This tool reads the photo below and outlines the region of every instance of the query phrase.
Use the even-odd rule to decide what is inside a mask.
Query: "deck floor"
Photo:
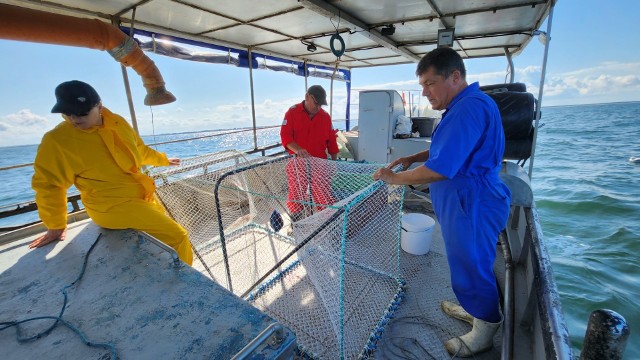
[[[389,324],[379,343],[379,348],[375,354],[375,359],[385,360],[402,359],[452,359],[444,347],[444,342],[452,337],[462,335],[470,331],[471,326],[464,322],[449,317],[442,312],[440,304],[444,299],[457,303],[456,299],[451,287],[449,278],[450,274],[443,241],[438,224],[433,230],[433,241],[429,252],[425,255],[418,256],[402,251],[401,258],[401,274],[407,283],[406,296],[399,308],[394,318]],[[487,352],[476,355],[475,359],[489,360],[500,359],[500,330],[494,339],[494,348]],[[415,208],[413,212],[420,212]]]
[[[401,251],[401,275],[406,282],[405,297],[377,344],[377,350],[374,354],[374,359],[452,359],[442,344],[449,338],[462,335],[470,330],[470,326],[464,322],[447,317],[440,309],[440,302],[444,300],[456,301],[449,280],[449,272],[443,241],[437,224],[433,232],[433,240],[430,251],[425,255],[417,256]],[[30,264],[15,260],[8,256],[2,256],[3,280],[8,280],[9,276],[17,277],[11,281],[23,281],[28,267],[39,268],[35,280],[29,280],[29,284],[39,292],[35,298],[32,291],[28,297],[29,313],[38,309],[38,313],[52,314],[58,311],[62,297],[59,293],[59,284],[53,289],[46,289],[45,281],[47,273],[55,274],[55,279],[72,279],[78,270],[76,265],[69,270],[58,269],[54,261],[46,261],[61,252],[77,257],[87,250],[86,241],[81,244],[76,241],[70,241],[31,251],[26,249],[26,245],[34,236],[0,246],[0,253],[19,252],[22,257],[29,254]],[[11,358],[19,358],[33,353],[29,345],[17,344],[13,330],[0,332],[0,347],[12,349],[12,353],[20,356]],[[89,221],[70,226],[70,239],[76,236],[93,239],[102,230]],[[16,301],[24,303],[23,300],[4,298],[4,302],[2,314],[19,316],[23,311]],[[64,342],[64,337],[77,337],[66,330],[65,336],[60,336],[60,332],[48,336],[44,347],[39,346],[43,355],[48,353],[47,347]],[[475,356],[475,359],[500,359],[500,335],[499,331],[494,340],[494,349]],[[78,341],[81,356],[105,352],[85,348],[77,339],[73,339]],[[68,313],[70,315],[83,311],[76,297]],[[280,318],[276,300],[271,300],[271,316],[276,319]],[[110,309],[106,314],[96,315],[99,320],[107,316],[124,321]],[[168,256],[159,249],[152,249],[152,253],[159,255],[166,261]],[[117,331],[108,330],[108,339],[119,339]],[[431,216],[434,215],[420,208],[407,208],[407,212],[425,212]],[[18,287],[18,293],[25,297],[29,289]],[[82,320],[78,316],[77,321],[89,325],[97,320]],[[133,251],[134,245],[119,248],[119,251]],[[134,254],[135,258],[149,266],[149,259],[143,260]],[[304,269],[300,269],[297,277],[305,278]],[[108,232],[111,237],[127,232]],[[7,312],[5,308],[8,303],[15,311]],[[47,291],[51,293],[45,301],[41,299]],[[304,329],[296,329],[292,330],[300,332],[299,336],[303,336]],[[120,264],[120,269],[129,269],[128,265]],[[104,260],[99,256],[100,265],[105,265]],[[269,311],[269,306],[262,305],[263,310]],[[99,336],[100,332],[91,333],[92,337]],[[322,304],[305,304],[310,307]],[[43,261],[42,269],[37,263]],[[313,291],[313,286],[309,286],[309,291]],[[161,268],[170,266],[166,263]]]
[[[426,255],[418,256],[401,251],[401,276],[406,282],[405,297],[377,344],[377,350],[374,354],[374,359],[452,359],[444,347],[444,342],[453,337],[462,335],[470,331],[471,326],[461,321],[446,316],[439,307],[442,300],[457,301],[450,285],[450,273],[440,229],[436,224],[433,233],[433,240],[430,251]],[[288,323],[288,314],[297,313],[301,316],[330,316],[319,299],[319,295],[303,267],[297,269],[273,289],[265,299],[259,299],[255,305],[283,323]],[[301,320],[289,325],[297,333],[299,343],[312,343],[321,345],[312,346],[313,354],[318,357],[330,359],[338,344],[329,336],[323,339],[316,338],[318,333],[331,334],[331,328],[324,322],[315,320],[312,332],[304,324],[310,322]],[[476,355],[475,359],[500,359],[500,330],[494,340],[494,348],[487,352]],[[272,239],[263,243],[262,248],[251,252],[262,254],[261,258],[273,251],[272,245],[279,242]],[[436,218],[427,206],[405,207],[405,212],[420,212]],[[220,265],[220,261],[216,262],[211,256],[220,259],[220,254],[209,253],[205,257],[207,262],[212,262]],[[250,264],[245,262],[241,270],[252,272]],[[193,266],[201,271],[205,270],[197,261]],[[259,245],[264,239],[252,242],[253,246]],[[363,344],[366,338],[359,338]]]
[[[82,279],[68,289],[68,302],[62,318],[81,331],[89,341],[113,344],[118,359],[230,359],[275,320],[225,290],[189,266],[175,267],[169,253],[148,241],[139,239],[136,232],[129,230],[104,230],[87,220],[69,226],[66,240],[35,249],[29,249],[27,245],[38,235],[31,235],[15,241],[0,244],[0,322],[20,321],[41,316],[59,316],[65,298],[60,290],[78,278],[88,251],[94,243],[95,247],[87,259],[87,266]],[[86,347],[78,334],[59,324],[52,332],[36,340],[23,343],[17,341],[15,325],[0,331],[0,359],[112,359],[110,349]],[[29,337],[45,330],[55,322],[51,318],[21,324],[22,337]],[[286,342],[293,345],[294,335],[286,330]],[[264,350],[273,355],[275,347]],[[103,236],[96,242],[99,233]]]

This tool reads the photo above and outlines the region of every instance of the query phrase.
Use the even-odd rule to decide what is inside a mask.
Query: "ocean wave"
[[[637,204],[633,204],[622,202],[617,202],[612,198],[604,195],[600,195],[590,200],[574,200],[558,198],[554,199],[537,200],[536,204],[539,208],[543,208],[551,215],[555,214],[560,215],[570,213],[572,217],[587,215],[601,215],[609,217],[612,216],[636,216],[640,208]]]

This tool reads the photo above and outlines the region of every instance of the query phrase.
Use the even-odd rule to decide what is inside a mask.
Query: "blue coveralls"
[[[498,108],[492,99],[480,91],[478,83],[473,83],[458,94],[449,104],[432,136],[429,159],[425,163],[426,167],[448,178],[429,185],[435,213],[441,226],[451,273],[452,288],[461,306],[475,318],[494,323],[500,321],[498,289],[493,271],[498,235],[506,225],[510,206],[510,191],[499,178],[504,147],[504,133]]]

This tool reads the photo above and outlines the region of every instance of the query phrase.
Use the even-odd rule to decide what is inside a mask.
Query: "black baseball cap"
[[[74,115],[86,114],[96,105],[101,101],[99,96],[95,89],[88,84],[78,80],[74,80],[62,83],[56,87],[55,94],[57,102],[51,110],[52,113],[60,113]]]
[[[314,85],[310,87],[309,87],[307,91],[307,93],[313,96],[317,102],[321,105],[327,105],[326,94],[326,92],[322,86],[318,85]]]

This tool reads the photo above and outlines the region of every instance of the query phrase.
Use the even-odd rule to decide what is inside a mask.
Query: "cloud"
[[[574,86],[580,94],[584,95],[589,94],[601,94],[609,92],[613,89],[620,91],[628,88],[637,89],[640,84],[640,78],[635,75],[627,75],[617,76],[606,74],[601,74],[598,76],[593,75],[582,78],[573,77],[565,79],[566,83]]]
[[[623,63],[610,61],[594,66],[566,72],[554,72],[549,70],[546,76],[543,102],[545,106],[612,102],[615,101],[640,101],[640,66],[640,62]],[[138,107],[136,112],[138,127],[142,134],[159,134],[249,127],[253,125],[251,103],[247,101],[230,102],[217,99],[210,102],[176,103],[154,108],[148,112],[145,107]],[[2,146],[39,143],[44,132],[52,128],[59,120],[59,116],[50,114],[40,115],[28,109],[23,109],[10,114],[0,116],[0,135],[2,139]],[[277,94],[257,94],[262,96],[255,106],[256,122],[258,126],[272,126],[281,124],[284,114],[290,106],[299,103],[302,99],[302,94],[285,92],[284,96],[277,98]],[[420,94],[421,89],[411,72],[405,74],[406,78],[393,81],[376,83],[352,88],[351,97],[351,118],[356,119],[358,115],[359,91],[366,90],[393,89],[410,94],[413,102],[417,99],[423,107],[426,103]],[[515,81],[525,83],[528,91],[537,97],[541,70],[541,66],[529,66],[515,69]],[[342,82],[334,84],[332,116],[335,120],[344,119],[347,100],[346,88]],[[506,75],[501,71],[468,74],[468,81],[484,84],[503,83]],[[129,119],[126,106],[114,110]],[[323,84],[327,91],[331,90],[327,84]],[[325,105],[324,110],[329,111],[330,107]]]
[[[626,63],[609,61],[603,62],[596,66],[565,72],[548,72],[545,77],[543,105],[547,106],[613,102],[624,101],[640,101],[640,72],[640,62],[634,62]],[[538,97],[539,88],[542,71],[542,66],[529,66],[521,68],[516,68],[514,77],[516,82],[525,83],[527,90]],[[482,73],[468,74],[467,79],[470,83],[478,81],[481,84],[492,84],[504,82],[506,75],[502,72],[488,72]],[[420,89],[414,78],[409,80],[371,85],[359,90],[374,89],[392,89],[407,90]],[[357,102],[357,91],[352,94],[352,104]],[[353,117],[357,117],[357,108],[352,110]]]
[[[500,83],[505,83],[505,72],[487,72],[485,73],[471,74],[467,74],[467,81],[470,83],[474,82],[478,82],[482,85],[486,85]]]
[[[596,66],[560,73],[548,73],[545,80],[545,89],[543,103],[547,105],[567,105],[624,101],[640,101],[640,77],[635,74],[640,74],[640,62],[625,63],[615,62],[604,62]],[[537,96],[541,67],[536,66],[516,70],[516,81],[527,83],[527,89]]]
[[[392,89],[402,91],[415,90],[419,91],[420,87],[416,78],[411,79],[377,84],[368,85],[357,89],[351,89],[356,91],[361,90],[369,90]],[[342,93],[346,95],[346,90],[341,89]]]
[[[154,110],[152,122],[150,113],[144,113],[138,114],[139,131],[143,134],[157,134],[237,128],[251,127],[253,123],[250,103],[240,101],[235,103],[214,105],[210,104],[200,107],[192,107],[175,116],[175,112],[169,106],[159,111]],[[256,124],[260,126],[280,125],[287,108],[301,101],[298,97],[278,100],[267,99],[255,104]]]
[[[46,131],[51,130],[53,122],[45,117],[35,114],[30,109],[24,109],[15,113],[6,115],[0,117],[0,136],[3,138],[2,145],[7,146],[27,144],[35,144],[39,142]]]

